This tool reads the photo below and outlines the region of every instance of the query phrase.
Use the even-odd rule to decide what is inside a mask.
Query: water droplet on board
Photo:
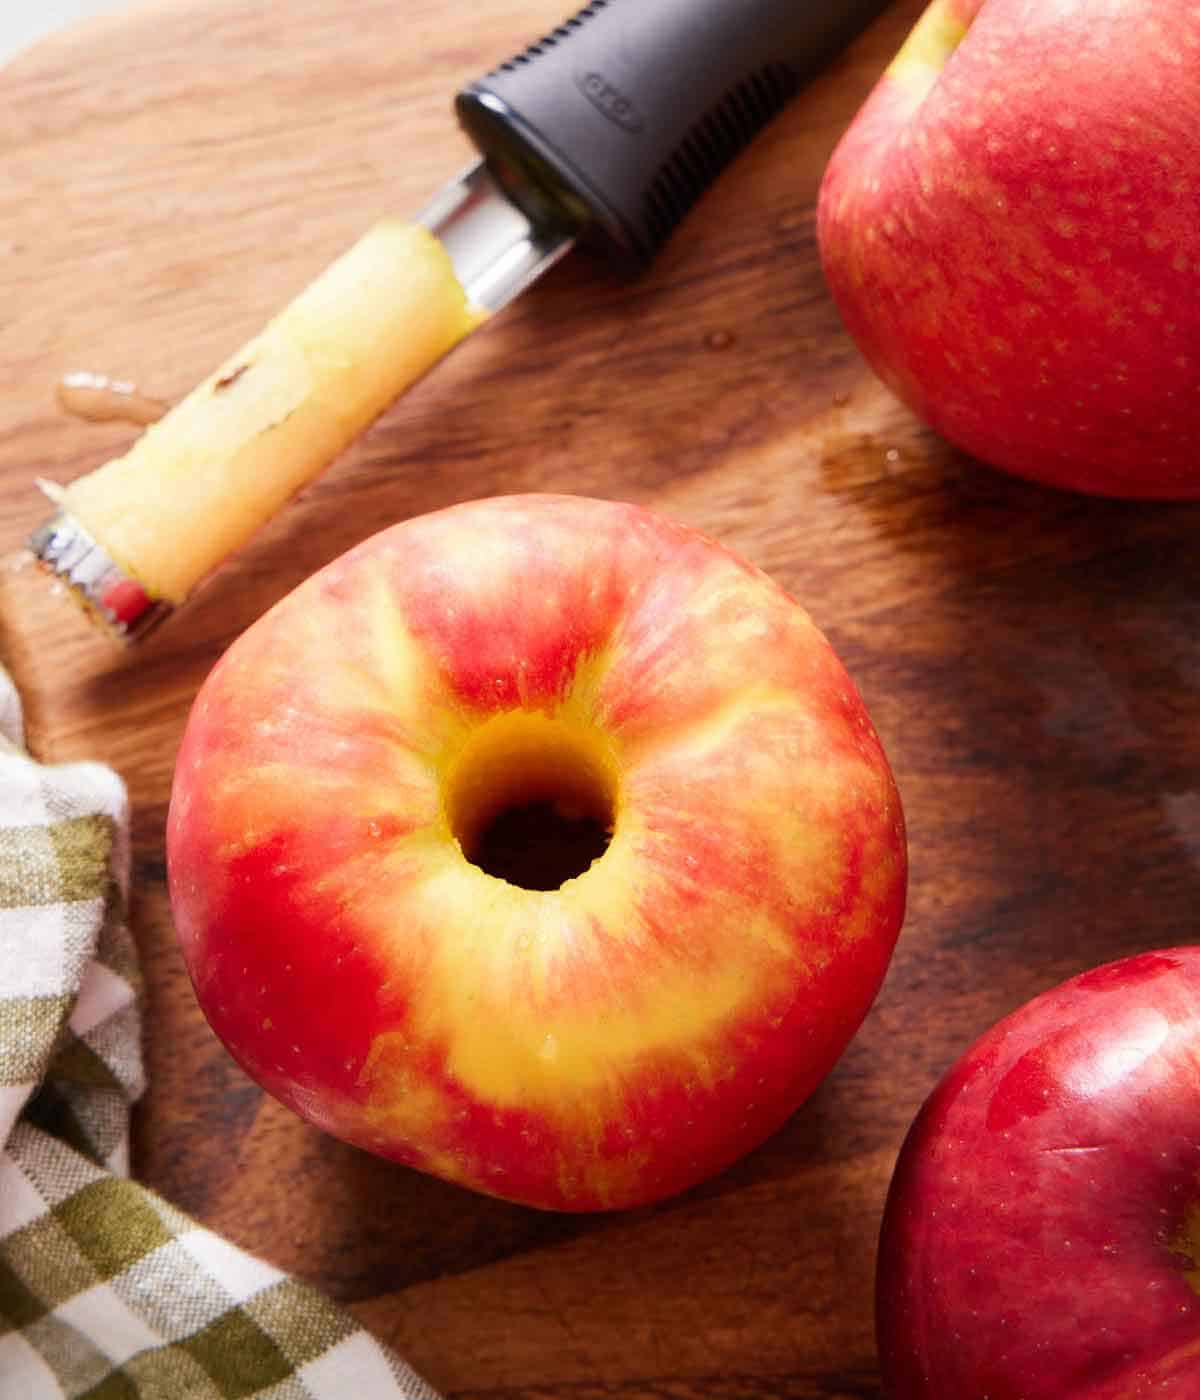
[[[65,412],[88,421],[99,422],[120,421],[146,427],[160,420],[168,412],[169,404],[144,394],[133,383],[86,371],[72,371],[62,376],[56,387],[56,395],[59,405]]]

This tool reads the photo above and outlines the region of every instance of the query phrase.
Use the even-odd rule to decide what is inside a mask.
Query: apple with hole
[[[761,572],[695,531],[635,505],[573,497],[514,496],[460,505],[387,528],[320,571],[256,622],[219,661],[196,698],[178,756],[168,821],[169,889],[179,940],[201,1006],[219,1037],[254,1080],[313,1124],[368,1150],[480,1191],[549,1210],[614,1210],[670,1196],[724,1168],[778,1127],[832,1068],[876,996],[901,925],[907,878],[902,806],[882,747],[851,679],[805,610]]]
[[[952,1068],[922,1108],[903,1146],[888,1197],[880,1241],[877,1322],[886,1395],[895,1400],[1194,1400],[1200,1386],[1200,947],[1151,951],[1086,972],[1032,1000],[992,1028]]]
[[[1041,482],[1089,493],[1131,498],[1200,498],[1200,80],[1200,11],[1191,0],[933,0],[845,133],[827,167],[818,202],[818,237],[827,281],[850,333],[884,383],[940,434],[986,463]]]

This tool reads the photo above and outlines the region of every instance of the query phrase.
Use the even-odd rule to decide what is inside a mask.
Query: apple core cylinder
[[[90,600],[113,630],[134,632],[142,616],[162,613],[181,603],[203,578],[250,537],[413,383],[483,319],[484,314],[470,304],[444,247],[428,229],[400,220],[381,221],[294,299],[274,320],[141,436],[128,452],[62,488],[48,487],[60,513],[34,544],[43,561],[78,586],[87,574],[105,578]]]

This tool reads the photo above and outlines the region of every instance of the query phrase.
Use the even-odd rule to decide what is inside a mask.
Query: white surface
[[[124,0],[36,0],[32,3],[15,0],[0,0],[0,65],[48,34],[80,19],[119,8]]]

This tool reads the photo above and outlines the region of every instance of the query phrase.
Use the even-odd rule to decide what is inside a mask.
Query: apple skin
[[[849,127],[828,163],[818,202],[818,238],[827,281],[846,326],[870,365],[889,388],[940,434],[987,464],[1051,485],[1116,498],[1200,498],[1200,93],[1200,12],[1190,0],[1052,0],[934,0]]]
[[[877,1315],[880,1359],[888,1400],[1134,1400],[1200,1396],[1200,947],[1152,951],[1086,972],[1032,1000],[988,1031],[952,1068],[922,1108],[902,1148],[885,1209],[879,1252]]]
[[[664,1198],[721,1170],[776,1129],[830,1071],[879,991],[903,918],[907,855],[900,799],[880,743],[849,676],[805,611],[762,573],[703,535],[637,506],[572,497],[518,496],[464,504],[386,529],[314,575],[237,639],[200,689],[178,755],[167,828],[170,896],[182,953],[210,1025],[251,1077],[310,1122],[356,1145],[479,1191],[550,1210],[616,1209]],[[515,725],[544,725],[610,767],[615,789],[610,845],[584,873],[551,891],[530,891],[486,873],[466,857],[448,814],[471,787],[462,755]],[[506,760],[493,744],[485,789]]]

